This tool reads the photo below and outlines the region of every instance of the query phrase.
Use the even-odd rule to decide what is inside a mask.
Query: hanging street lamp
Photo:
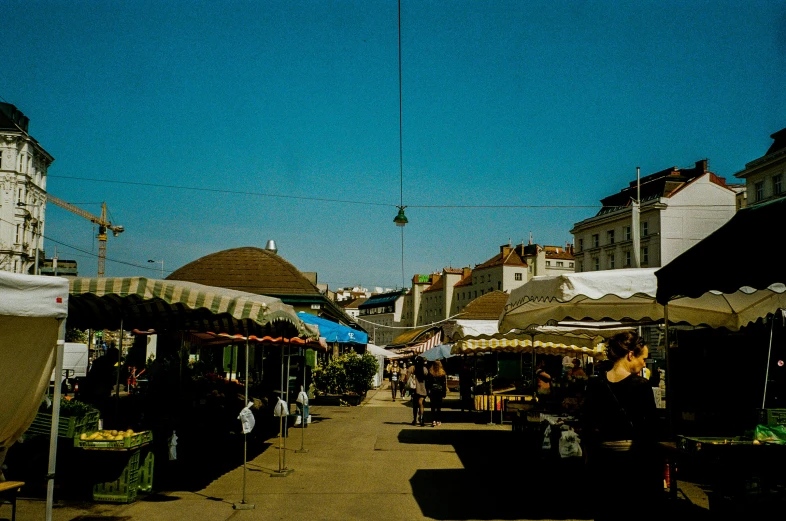
[[[397,216],[392,221],[399,227],[403,227],[409,222],[404,212],[404,208],[407,206],[398,206],[399,210]]]

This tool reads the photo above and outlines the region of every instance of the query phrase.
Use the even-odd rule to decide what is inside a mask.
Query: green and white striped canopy
[[[150,279],[142,277],[121,278],[77,278],[70,280],[67,325],[80,329],[118,329],[122,326],[126,330],[134,329],[163,331],[182,330],[292,338],[319,338],[318,329],[301,321],[292,307],[277,298],[188,282]]]

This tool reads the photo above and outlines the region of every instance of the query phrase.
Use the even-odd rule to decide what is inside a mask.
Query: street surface
[[[403,519],[469,520],[590,519],[586,503],[601,496],[598,484],[586,482],[581,465],[569,460],[544,461],[541,452],[512,430],[510,423],[489,425],[489,413],[459,411],[457,401],[447,398],[441,426],[431,427],[427,402],[426,427],[411,426],[412,414],[408,401],[392,401],[386,382],[381,390],[371,390],[362,405],[355,407],[315,405],[311,408],[312,422],[305,430],[292,427],[286,440],[285,460],[279,457],[277,436],[269,439],[249,457],[243,503],[242,435],[236,439],[241,465],[211,476],[213,465],[200,475],[199,465],[186,466],[186,462],[156,461],[156,472],[176,481],[178,465],[207,483],[198,490],[157,490],[155,476],[152,493],[140,496],[131,504],[97,503],[89,500],[57,499],[52,520],[63,521],[248,520],[350,520],[399,521]],[[694,484],[681,482],[679,499],[670,505],[670,518],[707,519],[707,496]],[[16,516],[17,521],[45,520],[45,500],[28,496],[23,488]],[[0,519],[10,519],[10,505],[0,506]]]

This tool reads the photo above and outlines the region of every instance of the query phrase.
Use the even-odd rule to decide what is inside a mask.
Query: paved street
[[[246,480],[246,506],[255,506],[251,510],[237,509],[243,498],[243,466],[219,475],[200,490],[155,492],[141,496],[131,504],[95,503],[91,501],[58,500],[52,518],[57,521],[213,520],[282,520],[299,519],[332,520],[362,519],[385,520],[418,519],[454,520],[589,519],[585,503],[598,494],[597,485],[584,481],[580,466],[540,460],[537,451],[527,451],[520,434],[512,432],[511,425],[488,425],[487,413],[470,413],[451,408],[456,402],[448,399],[442,425],[437,428],[413,426],[410,404],[391,400],[387,388],[370,392],[361,407],[312,406],[312,424],[305,430],[291,428],[287,441],[286,462],[280,461],[277,438],[270,438],[256,455],[249,458]],[[685,482],[680,499],[673,506],[674,513],[698,520],[708,515],[706,498],[698,487]],[[45,503],[39,498],[22,498],[18,502],[17,521],[45,520]],[[10,518],[10,506],[0,506],[0,518]],[[279,468],[293,469],[285,478],[278,475]]]

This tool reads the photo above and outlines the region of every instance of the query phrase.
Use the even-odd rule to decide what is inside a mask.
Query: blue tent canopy
[[[447,358],[454,356],[451,351],[452,349],[452,344],[440,344],[426,351],[419,355],[429,361],[441,360]]]
[[[298,317],[307,324],[318,325],[320,337],[325,339],[326,342],[365,344],[369,343],[367,333],[357,330],[351,328],[335,322],[301,311],[297,313]]]

